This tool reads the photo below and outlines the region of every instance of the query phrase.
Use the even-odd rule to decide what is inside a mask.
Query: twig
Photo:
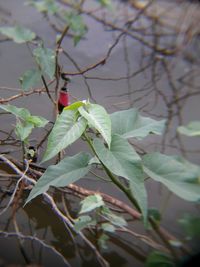
[[[109,263],[107,262],[96,248],[88,238],[81,232],[77,232],[74,228],[73,224],[72,223],[58,208],[53,198],[47,193],[43,193],[44,198],[50,205],[55,214],[61,219],[63,223],[67,225],[70,229],[82,238],[85,242],[92,250],[93,251],[102,267],[109,267]],[[4,161],[6,163],[18,174],[22,175],[22,177],[20,179],[23,177],[28,184],[36,185],[36,181],[33,179],[29,177],[24,173],[22,173],[20,169],[14,164],[12,162],[2,155],[0,155],[0,160]]]
[[[117,228],[116,230],[120,232],[125,232],[130,234],[135,237],[139,239],[143,242],[147,244],[149,246],[157,250],[162,250],[160,251],[167,252],[168,254],[168,250],[163,246],[159,244],[147,236],[145,235],[139,234],[127,228],[123,227],[124,228]]]
[[[33,241],[40,244],[41,246],[45,247],[45,248],[50,250],[55,254],[59,256],[65,264],[66,266],[71,267],[71,266],[68,262],[59,251],[57,251],[54,247],[47,244],[42,240],[35,236],[23,235],[22,233],[18,232],[19,233],[14,232],[10,232],[0,231],[0,237],[6,237],[4,238],[12,237],[16,237],[24,240],[28,240]]]
[[[0,212],[0,216],[9,208],[13,201],[18,188],[20,183],[26,176],[27,175],[25,175],[28,170],[29,166],[27,159],[26,161],[25,159],[26,167],[24,172],[19,171],[21,172],[17,173],[21,175],[21,177],[17,182],[14,190],[11,196],[9,201],[4,209]],[[7,163],[9,166],[8,162],[9,164],[9,160],[7,160],[3,155],[0,155],[0,159]]]
[[[22,91],[21,93],[15,95],[4,99],[5,98],[0,98],[0,104],[6,103],[17,99],[21,97],[25,97],[33,94],[39,94],[45,92],[46,92],[46,90],[44,86],[43,88],[35,89],[31,90],[27,92]],[[48,83],[49,84],[50,84],[54,82],[54,80],[53,80]]]

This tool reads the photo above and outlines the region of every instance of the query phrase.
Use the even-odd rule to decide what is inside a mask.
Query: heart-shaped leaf
[[[40,116],[35,116],[31,115],[31,116],[27,118],[27,122],[31,123],[35,126],[33,127],[44,127],[48,122],[49,121],[44,118]]]
[[[8,104],[6,105],[0,105],[0,108],[10,113],[11,113],[17,117],[17,122],[15,130],[16,135],[20,138],[21,141],[25,141],[26,138],[31,134],[32,130],[36,127],[44,127],[48,122],[49,121],[40,116],[32,116],[28,110],[24,108],[19,108],[15,106]]]
[[[29,70],[28,70],[19,78],[21,79],[19,79],[22,86],[22,89],[26,91],[27,90],[29,90],[35,86],[40,79],[41,78],[41,74],[39,70],[33,69]]]
[[[175,194],[184,199],[190,201],[200,201],[200,185],[199,181],[200,173],[200,167],[190,163],[187,161],[179,157],[173,157],[158,153],[152,153],[144,156],[143,158],[144,170],[148,175],[148,176],[157,181],[162,183],[171,191]]]
[[[96,194],[92,195],[91,195],[85,198],[81,202],[81,209],[79,213],[81,214],[82,213],[89,212],[97,208],[104,206],[105,204],[101,196],[102,195]]]
[[[31,123],[25,122],[20,122],[20,121],[16,124],[15,131],[16,135],[20,138],[21,141],[25,141],[26,139],[31,133],[34,127],[35,126]]]
[[[6,105],[1,105],[0,103],[0,108],[10,113],[11,113],[17,117],[19,117],[21,119],[25,120],[32,115],[30,113],[27,109],[23,108],[19,108],[13,105],[8,104]]]
[[[51,80],[52,79],[53,79],[55,72],[55,52],[51,49],[41,47],[37,47],[39,48],[34,49],[33,53],[36,60],[36,61],[40,67],[40,68],[42,72],[47,74]]]
[[[45,192],[49,189],[50,186],[61,187],[63,187],[69,185],[69,184],[74,182],[85,176],[88,172],[90,168],[88,164],[89,161],[91,157],[88,153],[80,153],[72,157],[67,157],[65,158],[56,165],[53,165],[47,168],[47,169],[37,182],[31,191],[28,198],[26,202],[26,204],[37,196]]]
[[[110,117],[106,111],[102,106],[95,104],[88,104],[87,109],[88,107],[87,111],[82,107],[81,107],[78,109],[80,113],[88,122],[90,126],[94,128],[102,135],[109,147],[110,147],[111,137],[111,124]]]
[[[103,206],[101,210],[101,214],[102,214],[104,218],[114,225],[119,227],[123,227],[127,225],[127,224],[126,220],[122,217],[115,214],[106,206]]]
[[[101,140],[97,139],[94,140],[94,148],[97,155],[100,160],[110,171],[116,175],[123,177],[129,181],[130,190],[132,191],[133,195],[137,201],[143,215],[145,221],[147,217],[147,198],[146,191],[144,185],[144,175],[140,158],[132,146],[123,138],[117,135],[113,135],[111,143],[110,150],[106,148]]]
[[[48,139],[47,148],[42,161],[43,162],[50,159],[56,155],[62,150],[77,140],[83,133],[87,125],[87,121],[83,118],[81,116],[78,120],[77,117],[77,111],[75,110],[69,110],[67,109],[62,112],[57,119]]]
[[[74,227],[76,231],[80,231],[86,227],[93,225],[97,224],[96,223],[96,221],[94,219],[87,215],[82,215],[84,216],[79,216],[75,221]]]
[[[150,118],[141,116],[135,108],[130,109],[122,111],[115,112],[110,115],[112,124],[112,133],[114,134],[118,134],[125,138],[130,138],[135,137],[133,138],[141,139],[145,137],[150,134],[162,134],[163,131],[165,126],[165,120],[157,121]]]
[[[14,41],[14,42],[19,43],[24,43],[30,41],[32,41],[36,36],[34,32],[30,31],[30,30],[20,26],[10,27],[6,26],[4,27],[0,27],[0,33],[1,33]]]
[[[28,0],[27,4],[32,6],[36,8],[39,12],[45,13],[46,12],[52,14],[54,14],[59,11],[59,7],[56,3],[55,0],[42,0],[38,1],[32,0]]]

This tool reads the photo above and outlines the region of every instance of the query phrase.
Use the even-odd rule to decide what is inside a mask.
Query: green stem
[[[154,230],[158,235],[163,242],[170,252],[172,256],[176,263],[178,262],[178,258],[175,250],[170,243],[168,239],[165,234],[159,226],[154,220],[155,219],[149,218],[149,221],[151,225]]]
[[[125,194],[130,201],[136,208],[139,211],[141,211],[139,206],[137,202],[133,196],[132,193],[129,188],[128,188],[121,183],[103,163],[99,158],[96,152],[90,139],[85,132],[83,135],[85,138],[92,151],[96,157],[97,157],[104,169],[106,173],[113,183]]]
[[[140,208],[137,202],[133,196],[132,193],[129,188],[128,188],[121,183],[111,172],[102,162],[99,158],[94,148],[90,138],[88,137],[86,133],[83,134],[83,135],[89,146],[94,154],[98,159],[100,162],[106,173],[110,178],[113,183],[123,192],[134,206],[135,206],[137,210],[141,212]],[[168,240],[168,239],[165,235],[161,230],[159,226],[155,223],[153,219],[149,218],[149,221],[153,228],[155,232],[156,232],[170,252],[175,261],[177,262],[177,256],[175,251]]]

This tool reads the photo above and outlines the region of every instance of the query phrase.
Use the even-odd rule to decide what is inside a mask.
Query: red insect
[[[70,104],[69,101],[69,96],[68,89],[66,87],[62,87],[59,94],[58,103],[58,109],[60,114],[64,108],[65,107],[69,105]]]

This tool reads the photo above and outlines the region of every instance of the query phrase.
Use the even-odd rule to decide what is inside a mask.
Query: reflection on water
[[[200,48],[200,37],[199,23],[200,9],[198,4],[185,1],[153,1],[153,5],[148,5],[142,10],[140,1],[126,1],[126,4],[115,1],[115,10],[107,15],[105,11],[98,11],[84,14],[84,18],[89,28],[86,36],[75,48],[71,39],[67,37],[63,43],[64,55],[60,60],[64,70],[68,73],[72,81],[69,86],[71,101],[90,98],[106,107],[109,112],[130,107],[136,107],[145,115],[160,119],[167,118],[167,129],[162,137],[148,137],[142,142],[133,143],[143,151],[160,151],[171,154],[182,154],[196,164],[200,164],[199,154],[200,148],[199,138],[190,138],[177,135],[176,129],[177,125],[186,124],[191,120],[199,120],[200,109],[199,104],[200,64],[199,60]],[[45,266],[67,266],[70,262],[71,266],[94,266],[99,264],[95,259],[93,252],[86,246],[80,237],[70,236],[65,226],[53,213],[49,207],[39,197],[36,201],[22,209],[23,201],[20,201],[19,211],[14,215],[13,208],[0,217],[1,230],[6,232],[0,234],[0,259],[4,262],[2,266],[14,263],[24,265],[30,262]],[[20,86],[18,79],[24,71],[33,67],[33,60],[26,45],[20,45],[5,41],[1,41],[0,48],[1,71],[0,76],[0,97],[5,99],[21,93]],[[13,24],[16,22],[26,26],[44,38],[46,47],[54,47],[56,34],[45,19],[30,6],[24,6],[22,0],[11,0],[0,4],[1,23]],[[173,234],[182,236],[182,231],[176,222],[184,212],[197,213],[196,207],[173,196],[169,197],[169,193],[158,185],[148,182],[150,206],[155,206],[166,211],[164,218],[165,225]],[[109,250],[103,250],[104,257],[114,266],[132,266],[133,260],[137,266],[143,266],[143,256],[148,248],[143,248],[142,254],[138,254],[138,241],[119,235],[111,235],[109,243]],[[11,103],[20,106],[27,107],[34,115],[41,115],[51,120],[55,119],[52,105],[45,93],[39,94],[35,93],[25,97],[18,97]],[[0,120],[1,153],[7,153],[11,150],[13,158],[21,158],[20,145],[15,139],[15,134],[8,128],[15,123],[11,115],[1,115]],[[17,176],[1,178],[1,207],[5,206],[8,201],[14,187]],[[94,181],[89,177],[84,181],[79,184],[92,189],[97,189],[106,192],[113,190],[113,195],[125,201],[122,195],[107,184]],[[5,233],[14,233],[16,230],[9,216],[15,216],[19,226],[19,231],[30,238],[20,240],[13,234],[8,237]],[[70,211],[75,215],[78,209],[76,196],[67,196]],[[31,143],[35,145],[46,135],[43,131],[37,129],[31,137]],[[70,156],[84,148],[84,144],[70,146],[67,152]],[[93,1],[86,1],[85,10],[95,10],[96,6]],[[80,75],[79,72],[101,61],[97,67]],[[4,173],[11,174],[1,163],[1,168]],[[164,204],[168,199],[167,209]]]

